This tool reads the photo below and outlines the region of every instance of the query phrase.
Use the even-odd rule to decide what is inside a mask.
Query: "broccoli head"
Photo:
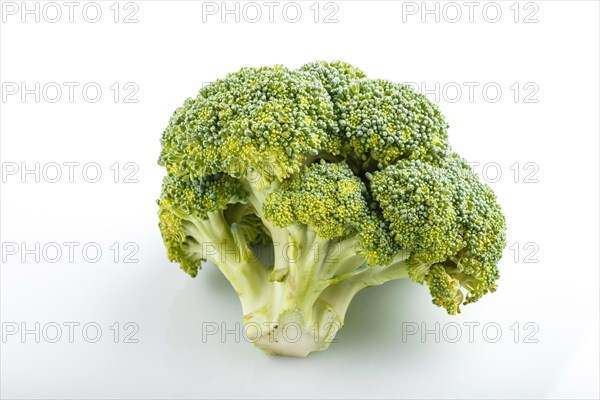
[[[169,258],[194,278],[207,259],[222,271],[240,298],[251,341],[268,354],[300,356],[327,348],[343,321],[349,304],[359,290],[404,277],[429,287],[433,303],[452,314],[496,289],[498,266],[505,243],[505,220],[492,189],[480,182],[467,163],[450,149],[447,136],[448,126],[437,106],[408,86],[378,79],[368,79],[363,71],[341,61],[327,62],[315,61],[293,71],[282,66],[243,69],[209,85],[175,111],[162,135],[159,162],[166,170],[159,204],[159,225]],[[290,340],[285,333],[288,323],[300,333]],[[269,249],[271,257],[259,257],[259,249]]]

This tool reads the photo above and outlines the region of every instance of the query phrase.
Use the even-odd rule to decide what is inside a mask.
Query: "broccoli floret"
[[[289,70],[281,65],[270,68],[245,68],[203,88],[195,99],[187,99],[183,106],[175,111],[162,138],[162,152],[158,163],[166,167],[168,174],[182,178],[201,178],[208,175],[224,173],[237,178],[247,178],[257,186],[268,183],[275,179],[284,179],[297,172],[308,154],[316,154],[327,139],[327,128],[333,121],[332,104],[327,93],[320,82],[310,74]]]
[[[195,99],[188,99],[176,110],[162,136],[159,164],[167,168],[159,203],[159,225],[169,258],[194,278],[205,260],[215,264],[231,283],[241,300],[246,326],[252,326],[252,342],[269,354],[300,356],[327,348],[340,326],[353,297],[364,288],[403,278],[428,285],[434,303],[452,314],[496,289],[499,262],[505,243],[505,221],[492,189],[481,183],[463,159],[451,151],[447,139],[448,126],[436,106],[404,84],[368,79],[364,72],[342,61],[317,61],[292,71],[282,66],[243,69],[203,88]],[[301,334],[297,341],[286,340],[285,325],[290,323]],[[258,257],[257,246],[272,249],[272,258]]]
[[[347,232],[357,228],[361,218],[366,211],[367,207],[364,196],[366,189],[363,182],[355,176],[345,163],[333,164],[322,161],[305,167],[298,174],[283,182],[280,187],[269,195],[263,205],[264,216],[276,226],[284,227],[295,224],[309,225],[322,239],[330,239],[340,236],[348,236]]]
[[[497,264],[501,257],[505,242],[504,228],[505,221],[492,190],[488,186],[481,183],[466,162],[453,152],[439,166],[416,160],[404,160],[373,174],[371,187],[373,195],[382,208],[384,217],[390,222],[390,227],[396,241],[404,248],[413,250],[406,267],[410,277],[420,283],[426,281],[430,286],[434,304],[445,307],[451,315],[460,312],[459,306],[462,302],[463,295],[454,291],[457,282],[467,292],[465,304],[475,301],[488,292],[495,290],[495,282],[498,278]],[[461,298],[456,305],[448,305]],[[437,267],[432,271],[434,263]]]
[[[413,259],[425,264],[430,264],[444,260],[456,252],[462,242],[452,202],[452,185],[443,169],[431,164],[418,160],[402,160],[370,176],[372,193],[382,210],[384,218],[390,222],[390,228],[396,242],[402,247],[413,251]],[[409,271],[414,280],[422,282],[424,274],[416,268]]]

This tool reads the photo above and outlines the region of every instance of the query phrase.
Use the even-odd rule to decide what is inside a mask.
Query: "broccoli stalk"
[[[159,226],[171,261],[178,262],[183,270],[195,278],[203,261],[210,261],[221,270],[240,298],[249,339],[268,354],[300,356],[327,348],[341,327],[352,299],[361,289],[404,277],[429,286],[433,303],[451,314],[460,313],[460,305],[472,303],[495,289],[504,241],[505,220],[490,188],[480,183],[463,159],[451,152],[446,138],[447,125],[436,106],[406,86],[382,80],[370,80],[360,71],[343,62],[316,62],[292,71],[281,66],[243,69],[202,89],[196,99],[189,99],[174,114],[162,138],[162,152],[158,163],[167,169],[159,202]],[[265,263],[253,251],[263,244],[272,249],[272,263]]]

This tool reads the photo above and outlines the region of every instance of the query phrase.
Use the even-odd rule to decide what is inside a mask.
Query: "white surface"
[[[310,3],[301,3],[303,18],[294,25],[275,13],[275,22],[221,23],[216,15],[202,22],[202,2],[139,1],[138,24],[113,24],[110,3],[100,3],[105,14],[98,24],[87,23],[76,13],[74,23],[21,23],[12,15],[0,27],[1,82],[98,82],[106,91],[95,105],[76,97],[74,103],[21,102],[16,95],[1,103],[1,159],[5,163],[98,162],[104,174],[99,183],[87,183],[77,174],[74,182],[20,182],[20,177],[9,176],[1,192],[2,243],[97,242],[104,252],[99,263],[86,262],[76,251],[75,262],[35,263],[30,255],[25,263],[10,255],[1,268],[0,315],[5,331],[9,323],[46,326],[53,322],[98,323],[104,331],[98,343],[86,343],[77,327],[71,344],[65,326],[59,343],[35,342],[34,336],[7,336],[1,344],[0,394],[4,398],[200,398],[204,397],[499,398],[599,398],[598,329],[599,302],[598,216],[599,4],[594,1],[538,1],[537,24],[513,23],[512,2],[498,2],[504,14],[498,23],[488,23],[476,11],[474,22],[440,23],[411,16],[402,22],[402,2],[338,2],[337,23],[313,23]],[[504,175],[493,185],[508,219],[508,244],[533,242],[539,246],[538,263],[515,263],[508,247],[502,261],[498,292],[464,309],[462,315],[453,318],[431,305],[426,289],[410,282],[395,282],[360,293],[350,308],[346,324],[329,350],[301,360],[269,357],[230,334],[222,344],[217,335],[202,343],[202,323],[212,322],[232,328],[241,321],[240,308],[232,290],[214,267],[208,264],[194,281],[167,261],[157,226],[156,204],[163,172],[156,164],[160,135],[174,109],[206,83],[244,66],[283,64],[292,68],[316,59],[343,59],[365,70],[369,76],[405,82],[427,82],[428,88],[453,82],[497,82],[504,91],[498,103],[487,102],[476,89],[473,103],[464,96],[459,102],[439,101],[450,125],[450,142],[457,151],[471,161],[500,164]],[[462,328],[463,337],[456,343],[429,334],[423,344],[417,335],[402,338],[409,326],[435,327],[437,321],[449,336],[456,321]],[[114,82],[135,82],[139,87],[138,104],[113,103],[109,86]],[[110,164],[137,163],[139,183],[113,183]],[[113,242],[138,244],[137,263],[114,262],[110,247]],[[113,343],[112,323],[136,323],[138,343]],[[509,86],[532,82],[540,88],[534,103],[514,102]],[[537,163],[537,183],[514,183],[511,164]],[[503,331],[498,343],[490,343],[480,330],[485,323],[496,323]],[[523,343],[527,321],[537,325],[536,343]],[[466,323],[479,323],[471,344]],[[515,344],[511,325],[520,323],[520,338]],[[521,9],[520,19],[533,10]]]

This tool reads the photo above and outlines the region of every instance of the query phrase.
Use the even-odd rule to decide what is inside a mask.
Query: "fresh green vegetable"
[[[473,302],[496,289],[497,265],[505,245],[505,221],[492,189],[481,183],[463,159],[451,151],[447,141],[448,126],[436,105],[404,84],[366,78],[364,73],[345,62],[311,62],[294,71],[281,66],[242,69],[201,89],[197,97],[176,110],[162,136],[159,164],[167,168],[159,203],[160,227],[170,261],[178,262],[186,273],[195,277],[203,261],[213,262],[230,282],[240,298],[250,339],[268,354],[306,356],[309,352],[326,349],[343,322],[348,305],[359,290],[395,279],[409,278],[421,284],[427,283],[435,305],[445,308],[449,314],[459,313],[461,305]],[[268,246],[272,255],[269,262],[257,256],[257,246]],[[298,332],[286,335],[290,325]]]

